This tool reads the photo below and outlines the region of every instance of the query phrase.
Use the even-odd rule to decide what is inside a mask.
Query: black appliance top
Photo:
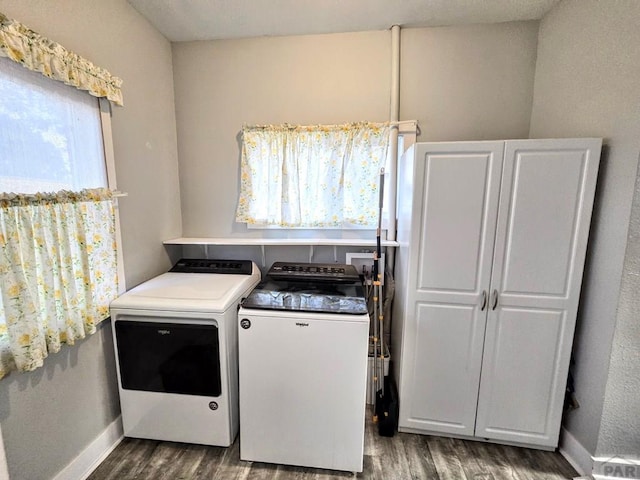
[[[311,281],[315,282],[346,283],[360,282],[360,278],[356,268],[352,265],[340,264],[306,263],[280,262],[275,262],[268,271],[267,276],[276,279],[281,279],[291,281]]]
[[[234,274],[251,275],[252,271],[252,262],[249,260],[226,260],[204,259],[181,259],[168,271],[182,273],[200,273],[223,274]]]
[[[351,265],[329,264],[315,264],[276,262],[272,266],[264,280],[242,301],[242,306],[246,308],[320,313],[349,314],[359,315],[368,313],[367,305],[362,284],[355,268]]]

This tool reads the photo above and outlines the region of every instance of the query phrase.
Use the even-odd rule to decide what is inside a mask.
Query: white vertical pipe
[[[399,115],[400,105],[400,26],[395,25],[391,27],[391,71],[390,122],[392,122],[390,137],[390,147],[391,159],[389,171],[388,194],[388,202],[390,216],[387,234],[387,240],[396,240],[396,201],[397,179],[398,147]],[[394,254],[390,255],[390,267],[393,267],[393,262]]]
[[[399,121],[400,82],[399,84],[400,72],[400,26],[395,25],[391,27],[391,55],[391,92],[390,115],[390,121],[395,122]]]
[[[397,182],[398,148],[399,119],[400,99],[400,26],[394,25],[391,29],[391,71],[390,106],[390,122],[396,122],[391,125],[390,138],[390,150],[391,158],[389,170],[388,187],[388,194],[389,220],[387,234],[387,240],[396,240],[396,222],[397,214],[396,210]],[[387,257],[387,262],[390,270],[393,271],[395,262],[395,249],[390,247]]]
[[[391,158],[389,164],[388,193],[389,221],[387,233],[387,240],[396,240],[396,232],[397,204],[396,200],[397,192],[398,150],[398,145],[400,98],[400,26],[395,25],[391,27],[391,74],[390,97],[390,122],[392,122],[390,133],[390,150]],[[386,345],[390,344],[391,325],[390,316],[383,325],[383,330],[380,334]],[[389,270],[393,272],[395,265],[395,248],[392,247],[388,249],[386,258]]]

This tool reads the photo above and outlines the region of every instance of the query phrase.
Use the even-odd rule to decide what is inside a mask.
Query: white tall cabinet
[[[399,170],[396,280],[392,340],[395,373],[399,388],[399,431],[450,435],[549,449],[557,447],[561,417],[600,155],[601,139],[557,139],[414,144],[403,157]]]

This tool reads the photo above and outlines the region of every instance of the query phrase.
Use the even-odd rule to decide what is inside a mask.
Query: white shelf
[[[353,246],[367,246],[376,247],[376,239],[326,239],[322,238],[308,239],[285,239],[263,238],[220,237],[213,237],[209,238],[203,237],[199,238],[193,237],[183,237],[163,241],[164,245],[199,245],[222,246],[344,246],[348,247]],[[381,245],[385,247],[398,247],[398,241],[381,240]]]

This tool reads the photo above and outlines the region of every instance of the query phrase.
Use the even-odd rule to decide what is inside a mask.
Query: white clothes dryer
[[[238,343],[236,321],[239,302],[260,282],[260,271],[252,261],[206,260],[182,259],[169,272],[145,282],[122,295],[111,303],[111,316],[124,435],[130,437],[221,446],[232,445],[239,428],[238,397]]]

